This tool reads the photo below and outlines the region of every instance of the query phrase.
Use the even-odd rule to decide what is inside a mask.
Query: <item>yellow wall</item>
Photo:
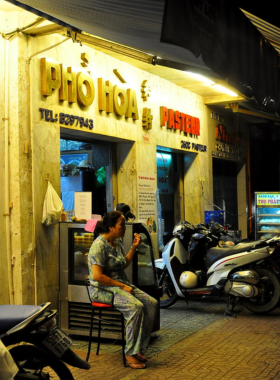
[[[31,165],[29,108],[28,93],[29,95],[25,61],[28,53],[27,44],[27,39],[23,34],[5,41],[1,38],[1,97],[1,133],[5,128],[8,133],[8,141],[2,132],[1,134],[0,143],[4,148],[0,153],[8,152],[8,158],[6,172],[8,169],[8,180],[2,178],[3,173],[2,168],[0,173],[3,192],[8,185],[8,200],[3,194],[1,205],[5,202],[10,202],[11,207],[8,211],[9,216],[4,218],[5,223],[1,224],[1,238],[4,229],[5,237],[1,242],[1,264],[1,276],[7,279],[2,287],[1,303],[34,303],[35,285],[34,269],[35,257],[32,241],[33,223],[32,224],[33,210],[31,198]],[[34,16],[27,13],[15,12],[8,13],[0,12],[1,27],[9,31],[33,20]],[[7,90],[3,89],[7,83]],[[4,212],[7,213],[7,207]],[[1,219],[3,214],[1,211]]]
[[[0,198],[1,199],[0,206],[0,263],[1,261],[0,270],[0,280],[2,285],[0,289],[0,299],[1,303],[5,304],[9,304],[9,293],[8,282],[9,280],[7,268],[8,266],[8,261],[6,241],[7,233],[6,235],[7,227],[6,223],[7,221],[7,216],[3,216],[6,212],[5,203],[5,190],[4,186],[5,182],[5,154],[6,150],[5,145],[5,123],[3,120],[5,113],[5,101],[3,87],[4,89],[5,79],[4,73],[5,65],[5,43],[3,39],[0,39],[0,83],[2,90],[0,93],[0,116],[1,114],[0,123],[0,181],[1,185]]]
[[[31,80],[32,127],[33,135],[33,182],[36,217],[37,286],[38,301],[42,302],[45,297],[51,297],[47,290],[49,285],[52,292],[57,288],[57,272],[55,268],[58,253],[57,249],[58,245],[57,227],[45,227],[40,224],[41,211],[46,187],[45,174],[50,173],[51,182],[59,193],[59,132],[59,123],[52,123],[41,119],[39,108],[49,109],[56,113],[62,112],[92,118],[94,122],[94,127],[92,131],[87,130],[87,134],[96,137],[103,135],[124,139],[128,142],[117,143],[117,186],[118,202],[124,202],[130,204],[133,209],[137,211],[137,172],[156,174],[156,146],[164,146],[175,150],[186,156],[186,152],[180,148],[182,139],[207,145],[207,135],[202,98],[162,79],[135,68],[123,62],[118,61],[88,47],[75,44],[70,40],[54,48],[33,57],[30,64]],[[78,104],[70,104],[66,101],[60,102],[58,96],[58,90],[53,91],[53,96],[43,97],[41,87],[41,58],[51,58],[78,72],[82,70],[81,63],[81,53],[87,53],[89,58],[89,65],[86,70],[91,72],[95,88],[95,98],[93,104],[88,107],[82,107]],[[113,85],[132,89],[136,92],[139,114],[139,121],[98,110],[98,78],[111,81]],[[165,106],[200,118],[201,124],[201,137],[184,136],[182,132],[160,127],[160,106]],[[191,194],[199,190],[199,183],[197,179],[197,169],[204,176],[208,175],[206,153],[195,154],[196,160],[196,168],[192,171]],[[30,54],[40,51],[62,40],[60,36],[29,38]],[[192,208],[186,201],[186,208],[190,213],[190,221],[195,222],[201,221],[202,214],[199,196],[194,203],[192,200]],[[144,106],[150,108],[153,115],[153,130],[145,131],[142,127],[142,110]],[[151,87],[151,94],[148,102],[144,102],[141,98],[141,84],[146,79]],[[122,85],[113,72],[115,68],[123,75],[127,83]],[[150,143],[143,142],[143,135],[149,135]],[[81,127],[69,126],[68,129],[80,131]],[[203,155],[203,159],[198,158]],[[50,278],[48,273],[52,274]]]
[[[57,304],[59,283],[59,234],[58,225],[46,227],[41,222],[44,199],[47,187],[46,175],[50,175],[50,180],[56,191],[60,194],[60,123],[47,121],[41,118],[40,108],[52,110],[54,115],[62,112],[93,119],[94,127],[91,131],[79,126],[62,126],[75,135],[97,138],[114,138],[116,142],[116,172],[114,192],[117,196],[116,202],[124,202],[130,204],[133,209],[137,210],[137,172],[156,174],[156,150],[159,145],[182,155],[182,162],[184,174],[178,190],[182,197],[183,210],[180,210],[180,216],[192,223],[198,223],[203,220],[206,201],[202,196],[202,189],[200,178],[205,178],[204,189],[207,198],[212,202],[211,157],[208,142],[210,134],[208,130],[211,126],[207,109],[201,97],[158,77],[133,67],[86,46],[75,43],[70,39],[57,46],[64,38],[58,35],[35,37],[20,34],[10,39],[10,155],[12,159],[10,167],[10,198],[14,205],[11,218],[11,239],[15,263],[13,270],[13,277],[16,303],[40,302],[51,301],[55,308]],[[59,90],[54,90],[52,96],[42,96],[41,58],[50,58],[78,72],[83,70],[90,71],[95,89],[95,98],[93,104],[87,107],[59,100]],[[137,97],[139,121],[103,111],[98,110],[98,78],[111,81],[113,85],[133,89]],[[170,130],[160,126],[160,105],[200,118],[201,136],[186,135],[178,130]],[[153,116],[153,127],[148,132],[142,128],[142,114],[144,106],[150,108]],[[207,152],[189,151],[181,147],[181,140],[197,143],[208,146]],[[151,90],[149,101],[145,103],[141,97],[141,84],[146,79]],[[88,53],[89,65],[85,70],[81,65],[81,53]],[[127,83],[122,85],[112,70],[117,68]],[[3,176],[2,159],[0,165],[0,180]],[[7,299],[7,290],[4,295],[0,296],[0,301]],[[1,53],[0,70],[4,64]],[[3,145],[3,132],[0,138],[1,148]],[[2,106],[4,102],[0,101],[0,109],[3,114]],[[149,138],[144,143],[144,136]],[[1,122],[1,133],[4,126]],[[0,46],[3,50],[3,40]],[[3,69],[0,78],[3,79]]]

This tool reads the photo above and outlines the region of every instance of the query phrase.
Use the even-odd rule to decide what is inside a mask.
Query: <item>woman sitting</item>
[[[134,369],[142,369],[146,367],[144,363],[148,360],[143,353],[148,347],[155,317],[158,311],[158,302],[153,298],[142,291],[129,282],[125,273],[124,269],[130,265],[137,247],[141,244],[141,236],[135,233],[132,245],[128,253],[126,254],[122,245],[122,239],[126,231],[125,219],[122,213],[118,211],[112,211],[105,215],[101,221],[97,225],[95,231],[95,235],[101,233],[94,241],[91,247],[88,258],[90,278],[91,285],[97,285],[114,292],[114,307],[122,313],[126,321],[126,344],[125,349],[126,361],[129,366]],[[104,303],[111,303],[111,295],[107,292],[94,287],[90,287],[90,293],[92,300]]]

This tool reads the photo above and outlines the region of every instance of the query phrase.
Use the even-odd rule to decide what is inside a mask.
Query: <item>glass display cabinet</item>
[[[76,223],[60,222],[60,252],[59,305],[59,325],[62,330],[69,334],[87,336],[89,332],[91,309],[84,281],[89,278],[88,263],[88,256],[91,245],[93,241],[93,233],[84,231],[85,223]],[[139,233],[142,239],[142,243],[138,248],[134,256],[133,263],[125,270],[130,281],[138,287],[158,300],[161,295],[161,288],[159,288],[154,264],[154,253],[152,241],[149,233],[146,227],[140,223],[127,223],[125,236],[123,239],[124,248],[127,253],[132,245],[134,233]],[[159,312],[154,324],[154,331],[159,330],[160,325]]]
[[[255,223],[256,239],[257,240],[265,239],[276,235],[280,235],[280,193],[264,193],[257,192],[255,195],[256,219]]]

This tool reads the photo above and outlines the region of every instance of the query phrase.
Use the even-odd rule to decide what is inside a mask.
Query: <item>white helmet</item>
[[[197,277],[195,274],[195,273],[188,271],[184,271],[180,276],[180,283],[182,287],[187,288],[194,288],[197,284]]]

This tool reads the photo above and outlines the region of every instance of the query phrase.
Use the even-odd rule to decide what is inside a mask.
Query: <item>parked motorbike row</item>
[[[208,225],[204,224],[193,225],[186,221],[182,221],[174,227],[172,239],[167,243],[162,252],[162,258],[155,261],[155,266],[158,274],[159,284],[163,289],[163,296],[160,301],[160,308],[166,308],[171,306],[180,298],[184,298],[186,301],[205,298],[214,299],[228,295],[228,302],[225,313],[234,317],[233,311],[237,298],[249,310],[254,313],[261,314],[269,313],[278,306],[280,295],[280,237],[275,237],[263,240],[253,241],[241,241],[235,245],[231,242],[226,242],[221,240],[223,236],[229,236],[227,228],[222,226],[218,223],[212,222]]]
[[[50,305],[50,301],[46,303],[38,306],[28,305],[0,305],[0,340],[4,345],[4,349],[9,347],[9,351],[2,355],[2,362],[0,365],[0,378],[7,379],[27,379],[42,380],[50,379],[49,373],[45,371],[45,367],[50,367],[57,375],[61,380],[75,380],[65,363],[78,368],[85,369],[89,369],[90,365],[74,353],[71,349],[72,340],[62,331],[56,325],[57,310],[47,310]],[[11,374],[11,366],[8,360],[9,358],[13,360],[18,368]]]

